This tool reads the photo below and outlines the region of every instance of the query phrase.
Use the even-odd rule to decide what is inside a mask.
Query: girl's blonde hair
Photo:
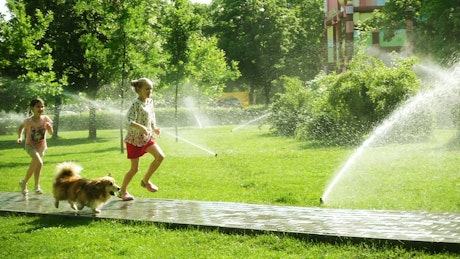
[[[131,82],[131,86],[136,90],[140,89],[141,88],[145,85],[154,86],[154,84],[150,79],[146,78],[139,78],[141,79],[133,80]]]

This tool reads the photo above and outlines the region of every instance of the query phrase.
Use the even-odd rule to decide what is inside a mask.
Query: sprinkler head
[[[219,154],[215,153],[215,157],[217,157],[217,155]]]
[[[320,197],[320,204],[323,204],[324,202],[322,197]]]

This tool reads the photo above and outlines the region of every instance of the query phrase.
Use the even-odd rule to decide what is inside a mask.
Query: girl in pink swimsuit
[[[19,128],[17,142],[18,144],[22,143],[22,138],[24,130],[26,134],[25,143],[25,148],[27,152],[32,159],[25,177],[19,183],[21,191],[24,195],[28,195],[27,183],[33,173],[35,182],[35,191],[38,195],[44,193],[40,187],[40,177],[43,164],[42,158],[46,149],[47,149],[46,133],[51,135],[53,132],[52,121],[48,116],[44,115],[43,116],[45,104],[43,100],[39,98],[34,98],[30,104],[30,108],[33,115],[25,119]]]

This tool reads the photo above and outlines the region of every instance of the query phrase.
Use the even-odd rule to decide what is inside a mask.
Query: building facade
[[[408,41],[407,33],[409,27],[400,29],[395,32],[395,36],[390,40],[384,40],[385,30],[369,32],[362,32],[355,26],[359,21],[363,21],[369,18],[373,15],[373,11],[377,9],[381,9],[388,0],[324,0],[325,20],[324,24],[325,28],[325,39],[327,46],[327,60],[324,69],[328,72],[335,71],[340,72],[345,70],[347,63],[351,60],[354,53],[355,43],[358,37],[368,35],[366,44],[370,46],[374,46],[387,51],[400,51],[402,47],[406,46]]]

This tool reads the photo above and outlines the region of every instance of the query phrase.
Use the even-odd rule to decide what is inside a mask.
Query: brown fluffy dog
[[[100,213],[100,207],[108,201],[110,197],[120,190],[120,187],[115,184],[114,178],[110,175],[92,180],[83,178],[79,175],[83,168],[78,164],[71,162],[65,162],[58,165],[56,170],[55,181],[53,185],[53,193],[55,200],[55,207],[59,208],[59,201],[64,200],[68,200],[73,210],[81,210],[85,206],[90,207],[94,213]]]

